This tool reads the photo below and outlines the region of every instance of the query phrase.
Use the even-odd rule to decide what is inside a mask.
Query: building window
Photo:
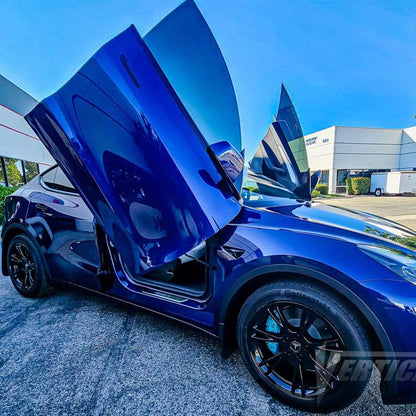
[[[343,169],[337,171],[337,176],[336,193],[337,193],[341,194],[346,193],[346,181],[348,177],[349,171],[345,169]]]
[[[39,169],[38,164],[34,162],[29,162],[25,161],[23,162],[25,175],[26,179],[26,182],[28,182],[38,175],[39,173]]]
[[[329,170],[325,170],[321,172],[321,175],[319,183],[322,184],[329,185]]]
[[[368,170],[363,170],[363,174],[362,176],[364,177],[371,178],[372,173],[373,173],[377,170],[371,169],[366,169]]]
[[[349,170],[348,178],[349,177],[353,178],[356,177],[363,177],[363,170]]]
[[[8,186],[16,186],[24,184],[24,174],[22,161],[12,158],[4,158]]]
[[[348,170],[344,169],[342,170],[338,170],[337,173],[337,186],[346,186],[346,181],[348,177]]]
[[[0,162],[0,184],[1,186],[5,186],[9,185],[7,183],[5,172],[5,166],[3,158],[1,158]]]

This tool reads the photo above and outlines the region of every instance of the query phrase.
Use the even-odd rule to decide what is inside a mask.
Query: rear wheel
[[[299,409],[316,412],[327,412],[342,409],[356,400],[362,393],[371,375],[372,363],[369,357],[369,343],[364,329],[355,311],[339,297],[322,287],[299,281],[290,281],[286,280],[267,285],[259,289],[249,297],[239,313],[237,328],[238,342],[243,358],[248,369],[261,386],[279,400]],[[345,378],[345,366],[350,352],[354,352],[354,359],[364,357],[360,364],[360,373],[355,381]]]
[[[47,271],[38,248],[34,242],[27,235],[21,234],[12,238],[7,249],[7,266],[12,283],[18,292],[25,297],[39,297],[45,294],[49,287]]]

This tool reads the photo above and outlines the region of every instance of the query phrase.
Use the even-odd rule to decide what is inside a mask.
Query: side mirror
[[[222,141],[213,144],[209,146],[215,154],[236,188],[239,192],[242,186],[244,170],[244,150],[241,152],[239,151],[227,141]]]

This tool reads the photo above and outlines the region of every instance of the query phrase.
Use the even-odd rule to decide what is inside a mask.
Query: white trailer
[[[396,171],[394,172],[385,172],[373,173],[371,177],[371,181],[370,192],[375,194],[376,196],[380,196],[384,194],[393,194],[416,193],[416,171]]]

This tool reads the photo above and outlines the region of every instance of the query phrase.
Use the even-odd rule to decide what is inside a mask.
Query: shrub
[[[4,216],[4,202],[6,197],[11,194],[16,190],[18,189],[18,186],[14,187],[12,187],[0,186],[0,226],[3,222]]]
[[[370,178],[360,177],[356,177],[352,178],[349,178],[351,184],[352,194],[357,195],[364,194],[368,194],[370,190],[370,186],[371,180]]]
[[[258,187],[252,186],[245,186],[244,188],[250,191],[251,192],[256,193],[260,193],[260,189]]]
[[[321,195],[320,192],[315,189],[312,191],[312,198],[315,198],[320,196]]]
[[[353,195],[352,183],[351,179],[353,178],[347,178],[346,181],[347,194],[349,195]]]
[[[324,184],[318,184],[317,186],[316,184],[315,190],[319,192],[322,195],[327,195],[328,193],[328,185]]]

